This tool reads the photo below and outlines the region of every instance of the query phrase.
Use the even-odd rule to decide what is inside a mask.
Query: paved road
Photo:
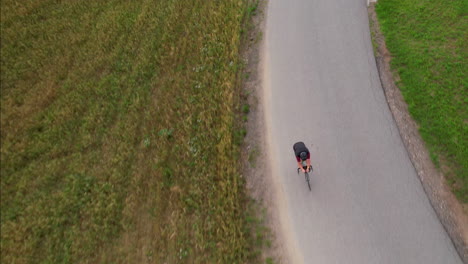
[[[267,122],[270,128],[270,141],[279,184],[285,194],[285,209],[290,221],[291,236],[298,247],[299,257],[305,263],[445,263],[462,263],[451,241],[441,225],[424,192],[400,138],[397,128],[386,103],[375,65],[369,33],[365,0],[269,0],[266,39]],[[307,189],[303,177],[296,174],[292,146],[297,141],[304,141],[310,148],[315,171],[312,176],[312,192]]]

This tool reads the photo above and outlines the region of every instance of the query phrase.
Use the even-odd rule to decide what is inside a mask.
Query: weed
[[[159,136],[163,137],[170,138],[172,137],[173,129],[161,129],[158,133]]]
[[[241,128],[241,129],[235,131],[234,134],[234,144],[238,146],[240,146],[243,142],[244,139],[247,134],[247,130],[245,128]]]
[[[144,137],[143,144],[146,149],[147,148],[150,146],[150,140],[147,136],[145,139]]]
[[[242,107],[242,111],[244,114],[248,114],[250,111],[250,106],[248,104],[244,104]]]
[[[247,10],[247,13],[249,17],[256,15],[256,14],[258,7],[259,2],[260,1],[256,0],[252,2],[249,6]]]

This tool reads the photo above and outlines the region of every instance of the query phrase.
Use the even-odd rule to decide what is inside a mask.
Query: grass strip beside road
[[[255,257],[252,248],[253,241],[246,215],[247,200],[238,164],[240,134],[235,114],[240,104],[239,74],[242,64],[238,56],[242,29],[248,6],[247,0],[205,1],[201,0],[133,1],[112,0],[96,1],[4,0],[1,9],[1,238],[2,262],[9,263],[181,263],[243,263]]]
[[[386,0],[379,0],[376,6],[376,10],[381,28],[385,36],[385,40],[392,57],[391,66],[400,78],[397,83],[408,105],[410,113],[420,126],[419,130],[430,152],[433,162],[443,171],[457,196],[464,203],[468,203],[468,95],[466,74],[467,70],[467,34],[468,28],[466,2],[462,1]]]

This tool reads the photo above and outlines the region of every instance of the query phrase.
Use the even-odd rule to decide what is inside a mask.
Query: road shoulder
[[[258,205],[258,217],[263,220],[269,236],[270,246],[263,249],[262,258],[271,257],[274,263],[301,263],[299,255],[296,251],[291,240],[287,214],[285,208],[284,195],[277,179],[274,175],[275,167],[271,160],[272,154],[269,140],[267,119],[268,113],[268,99],[266,95],[268,87],[265,81],[266,64],[265,47],[265,40],[268,4],[268,0],[258,0],[256,9],[249,28],[247,45],[243,48],[243,57],[245,65],[243,77],[243,89],[249,108],[246,125],[247,134],[245,138],[242,152],[243,174],[245,176],[248,194]]]

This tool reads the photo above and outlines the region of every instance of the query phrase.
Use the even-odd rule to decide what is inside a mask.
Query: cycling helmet
[[[300,157],[302,161],[306,160],[307,158],[307,153],[304,151],[300,153]]]

